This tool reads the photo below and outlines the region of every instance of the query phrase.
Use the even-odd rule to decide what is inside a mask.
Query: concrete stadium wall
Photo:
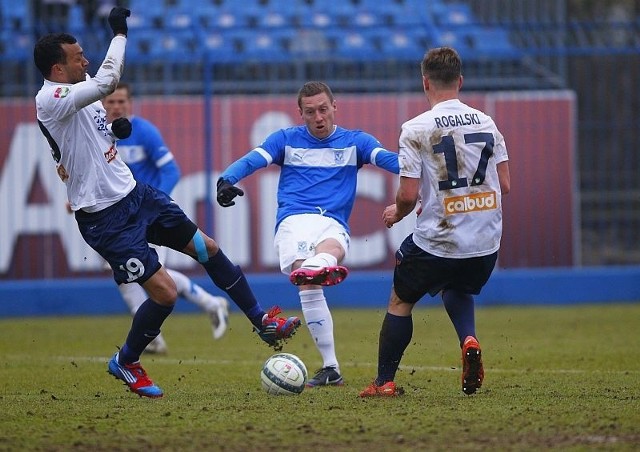
[[[567,269],[521,270],[502,270],[496,271],[482,293],[476,298],[478,307],[497,305],[556,305],[617,302],[640,302],[640,266],[632,267],[610,267]],[[0,281],[0,317],[122,314],[128,312],[111,278],[89,279]],[[338,286],[325,289],[330,306],[348,308],[385,308],[392,281],[392,273],[385,271],[353,271],[345,282]],[[282,274],[249,274],[248,279],[257,297],[265,308],[278,304],[284,309],[299,309],[297,290]],[[222,294],[206,277],[195,277],[195,281],[214,294]],[[182,299],[177,305],[176,312],[194,312],[198,308]],[[426,298],[421,303],[440,303],[439,299]],[[238,311],[238,307],[232,306],[232,310]]]

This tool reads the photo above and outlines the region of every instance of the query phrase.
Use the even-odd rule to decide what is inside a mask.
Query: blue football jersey
[[[129,167],[135,179],[139,181],[160,189],[169,195],[179,179],[179,170],[172,154],[166,145],[157,127],[144,118],[134,116],[130,118],[132,130],[130,137],[117,141],[117,147],[122,159]]]
[[[291,215],[310,213],[321,214],[335,219],[349,231],[348,222],[356,197],[357,171],[365,164],[373,164],[395,173],[399,172],[397,154],[383,148],[380,142],[374,136],[359,130],[352,130],[336,127],[333,133],[324,139],[319,139],[310,134],[306,126],[298,126],[279,130],[272,134],[259,146],[229,167],[221,176],[233,184],[260,168],[273,163],[281,166],[277,196],[278,204],[276,219],[276,227],[285,218]]]

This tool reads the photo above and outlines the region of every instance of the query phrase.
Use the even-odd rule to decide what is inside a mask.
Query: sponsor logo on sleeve
[[[117,149],[112,145],[107,152],[104,153],[105,158],[109,164],[110,163],[116,158],[117,153]]]
[[[68,87],[58,87],[54,92],[54,98],[60,99],[65,97],[69,94],[70,90]]]

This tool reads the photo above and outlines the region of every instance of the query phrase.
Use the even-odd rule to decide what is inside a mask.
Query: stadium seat
[[[0,33],[0,61],[9,62],[22,62],[32,58],[33,54],[34,39],[31,33],[26,31],[14,30],[2,30]]]
[[[455,28],[467,26],[478,22],[474,16],[469,5],[462,3],[444,3],[434,2],[429,6],[432,17],[435,24],[443,28]]]
[[[130,0],[130,4],[131,16],[128,20],[128,25],[137,28],[160,27],[164,25],[165,15],[165,8],[162,2],[151,1],[147,0]]]
[[[249,26],[254,14],[250,8],[243,9],[235,8],[230,8],[226,6],[216,6],[212,4],[201,3],[192,10],[197,24],[207,29],[234,30],[240,28],[245,28]]]
[[[239,46],[233,33],[216,30],[199,29],[197,34],[203,55],[209,62],[216,63],[231,63],[240,61]]]
[[[482,58],[506,60],[518,59],[522,57],[522,52],[510,42],[508,31],[500,28],[479,28],[473,27],[468,34],[470,44],[478,58]]]
[[[295,13],[297,17],[295,20],[298,25],[303,28],[323,29],[335,27],[338,25],[336,16],[325,10],[315,8],[303,9],[305,10],[297,9],[296,8]]]
[[[202,54],[202,49],[193,31],[189,29],[173,29],[162,32],[151,30],[141,30],[128,36],[127,52],[133,62],[146,62],[163,61],[171,63],[191,63],[200,59]]]
[[[180,8],[171,8],[169,14],[165,14],[165,18],[163,22],[164,27],[175,29],[186,29],[191,28],[194,24],[195,16],[192,11],[186,9]]]
[[[16,30],[27,31],[33,26],[32,17],[29,11],[29,1],[0,0],[0,10],[1,30]]]
[[[256,17],[256,23],[258,27],[266,29],[277,29],[290,27],[294,26],[295,11],[291,8],[277,8],[269,7],[259,12]]]
[[[334,30],[328,33],[333,45],[334,54],[337,58],[358,61],[372,61],[380,59],[381,55],[374,45],[375,41],[372,34],[362,31],[353,29],[351,30]]]
[[[471,43],[469,37],[451,30],[443,30],[439,28],[434,28],[433,33],[433,45],[437,47],[442,46],[447,46],[455,48],[463,60],[469,58],[473,58]]]
[[[413,61],[417,62],[421,60],[430,43],[431,39],[425,28],[416,27],[412,28],[396,27],[382,30],[378,35],[378,40],[382,58],[389,60]]]
[[[249,30],[245,32],[239,32],[236,35],[240,41],[240,55],[243,60],[248,61],[260,61],[269,63],[290,61],[291,57],[287,50],[286,39],[290,32],[279,33],[272,30],[268,31],[258,30]]]

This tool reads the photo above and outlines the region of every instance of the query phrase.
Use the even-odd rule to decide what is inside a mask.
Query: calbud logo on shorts
[[[445,214],[466,213],[477,211],[493,210],[497,208],[496,193],[494,192],[485,192],[483,193],[477,193],[454,197],[449,197],[444,199]]]

